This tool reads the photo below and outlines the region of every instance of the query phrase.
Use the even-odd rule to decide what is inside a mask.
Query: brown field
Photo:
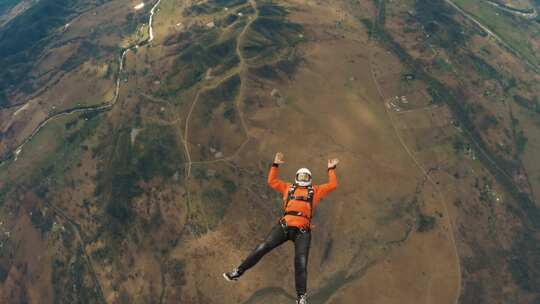
[[[309,39],[317,42],[303,44],[301,48],[305,61],[291,82],[265,82],[259,90],[247,89],[246,104],[251,99],[259,100],[261,107],[244,106],[249,133],[254,139],[257,147],[241,152],[242,162],[240,166],[250,171],[249,165],[271,157],[273,151],[283,151],[287,157],[287,163],[281,175],[285,178],[292,176],[296,167],[308,166],[313,168],[318,182],[324,182],[324,159],[338,156],[344,165],[340,170],[340,190],[322,205],[318,216],[310,267],[310,284],[316,299],[330,303],[346,303],[359,296],[373,303],[391,303],[390,298],[403,303],[416,302],[418,298],[444,299],[445,303],[455,303],[459,284],[459,264],[453,242],[452,229],[446,221],[449,217],[440,198],[431,198],[429,187],[418,199],[422,211],[431,214],[436,211],[443,214],[443,222],[427,233],[406,232],[414,227],[414,215],[392,214],[393,210],[416,196],[415,191],[424,177],[396,136],[369,70],[371,52],[376,51],[353,20],[346,20],[349,27],[341,31],[334,28],[333,24],[340,16],[336,11],[316,5],[294,4],[300,12],[291,15],[291,20],[299,22],[309,29]],[[212,275],[214,269],[226,269],[237,263],[265,234],[273,220],[250,224],[251,213],[270,212],[254,209],[260,199],[247,191],[248,202],[234,203],[216,231],[191,240],[174,250],[173,256],[188,261],[186,272],[188,285],[179,300],[183,301],[234,303],[246,301],[245,295],[252,295],[250,302],[258,303],[256,294],[276,288],[282,292],[267,293],[263,300],[278,304],[289,300],[285,295],[292,296],[292,265],[288,262],[275,268],[284,261],[293,261],[290,246],[278,249],[253,270],[232,291],[229,285],[219,280],[219,272]],[[394,280],[393,291],[368,288],[361,293],[354,287],[366,281],[379,286],[376,277],[370,278],[372,270]],[[238,232],[228,227],[230,224],[248,230],[255,225],[254,238],[247,243],[236,240]],[[285,99],[285,105],[278,106],[269,95],[275,87]],[[201,297],[196,286],[212,286],[214,292]],[[331,243],[333,249],[329,261],[323,259],[325,245]],[[377,59],[378,65],[391,66],[388,61]],[[220,133],[219,138],[230,138],[226,133]],[[430,259],[422,258],[420,252],[429,255]],[[426,279],[411,281],[412,276]],[[357,231],[350,234],[338,231]],[[384,272],[378,271],[380,267],[387,268]],[[232,252],[224,258],[223,252]],[[257,179],[262,183],[264,176]]]
[[[267,169],[275,152],[282,151],[286,159],[279,177],[290,181],[299,167],[311,167],[317,185],[326,181],[326,159],[338,157],[338,190],[321,202],[315,216],[309,266],[309,303],[397,303],[533,303],[537,293],[523,290],[512,274],[511,257],[520,251],[515,242],[529,226],[513,196],[478,155],[483,151],[456,147],[459,140],[474,147],[450,106],[429,94],[433,84],[386,46],[365,24],[381,11],[372,2],[287,0],[278,2],[289,10],[288,20],[304,28],[295,47],[283,47],[269,58],[247,60],[244,44],[248,43],[260,12],[249,12],[252,2],[209,14],[182,14],[198,1],[162,0],[155,17],[153,43],[126,54],[117,103],[107,112],[89,116],[74,114],[50,121],[13,160],[0,167],[0,242],[0,274],[7,273],[0,285],[0,300],[5,302],[52,303],[84,298],[91,303],[290,303],[294,302],[293,248],[289,242],[271,253],[234,285],[223,280],[220,274],[237,265],[264,237],[279,217],[281,200],[266,184]],[[510,101],[514,93],[533,100],[539,77],[524,67],[520,60],[488,38],[474,33],[460,55],[474,54],[505,75],[515,75],[516,85],[508,91],[502,81],[485,76],[469,61],[458,61],[450,51],[424,40],[424,33],[406,20],[416,1],[382,1],[386,6],[384,31],[437,80],[461,93],[462,102],[478,109],[472,121],[491,159],[513,161],[516,153],[516,130],[523,129],[528,140],[515,171],[504,171],[520,191],[540,195],[540,163],[535,152],[539,144],[539,115]],[[113,98],[116,73],[106,78],[108,68],[118,69],[117,51],[96,60],[87,60],[68,73],[56,75],[61,80],[29,99],[25,107],[0,111],[0,152],[7,151],[23,141],[50,112],[53,105],[59,110],[79,105],[94,105]],[[227,68],[207,68],[193,85],[179,89],[191,67],[183,62],[181,54],[204,33],[212,32],[208,23],[240,8],[246,12],[237,24],[215,29],[217,40],[234,37],[236,64]],[[76,18],[62,36],[65,41],[87,35],[87,30],[120,26],[137,1],[115,1]],[[56,74],[58,67],[77,50],[77,44],[66,43],[43,54],[35,75]],[[145,36],[139,25],[133,33],[111,31],[96,38],[100,44],[117,48]],[[219,94],[237,76],[239,80],[235,95]],[[263,76],[262,67],[280,71],[276,76]],[[471,26],[461,15],[455,15],[452,20]],[[495,117],[497,124],[485,126],[486,117]],[[180,167],[168,156],[180,155]],[[148,14],[149,3],[138,14]],[[128,206],[128,211],[113,206]]]

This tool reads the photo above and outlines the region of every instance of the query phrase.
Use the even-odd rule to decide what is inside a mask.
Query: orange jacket
[[[313,201],[313,210],[311,210],[308,202],[297,200],[291,200],[287,205],[287,209],[284,211],[298,211],[308,215],[313,214],[320,200],[321,199],[337,188],[337,178],[335,173],[335,169],[328,169],[328,183],[320,185],[313,185],[314,192]],[[291,184],[278,179],[278,166],[272,166],[268,176],[268,183],[270,187],[282,194],[284,202],[286,202]],[[301,216],[287,215],[283,217],[288,226],[308,228],[310,221],[308,218]],[[295,192],[295,196],[307,196],[307,188],[302,187],[298,187]]]

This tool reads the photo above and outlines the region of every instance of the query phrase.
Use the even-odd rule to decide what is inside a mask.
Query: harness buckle
[[[303,227],[302,227],[298,229],[300,230],[299,231],[303,234],[309,231]]]
[[[279,223],[283,229],[287,229],[288,227],[288,226],[285,220],[283,219],[285,218],[281,218],[279,222]]]

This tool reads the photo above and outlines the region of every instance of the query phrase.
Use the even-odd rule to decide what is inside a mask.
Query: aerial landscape
[[[239,264],[266,236],[283,214],[283,198],[269,187],[267,176],[277,151],[283,152],[286,162],[280,166],[279,179],[294,181],[297,168],[310,167],[314,184],[327,183],[327,159],[340,158],[335,172],[340,185],[319,203],[312,220],[307,299],[312,304],[366,303],[379,304],[540,304],[540,0],[0,0],[0,303],[160,303],[243,304],[296,302],[294,245],[288,242],[270,253],[236,282],[227,282],[221,275]]]

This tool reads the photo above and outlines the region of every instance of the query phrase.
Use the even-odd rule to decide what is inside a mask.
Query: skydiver
[[[294,265],[295,269],[295,281],[297,296],[296,304],[307,304],[307,266],[311,237],[311,221],[313,213],[321,199],[337,188],[337,181],[335,170],[339,160],[335,159],[328,160],[328,183],[320,185],[312,185],[312,175],[309,169],[303,167],[297,171],[294,183],[288,183],[278,179],[278,167],[285,162],[282,152],[277,152],[268,176],[268,185],[282,195],[283,201],[283,214],[264,241],[258,245],[238,267],[229,272],[223,273],[224,278],[229,281],[238,280],[245,272],[256,264],[264,255],[288,240],[294,241],[295,251]]]

